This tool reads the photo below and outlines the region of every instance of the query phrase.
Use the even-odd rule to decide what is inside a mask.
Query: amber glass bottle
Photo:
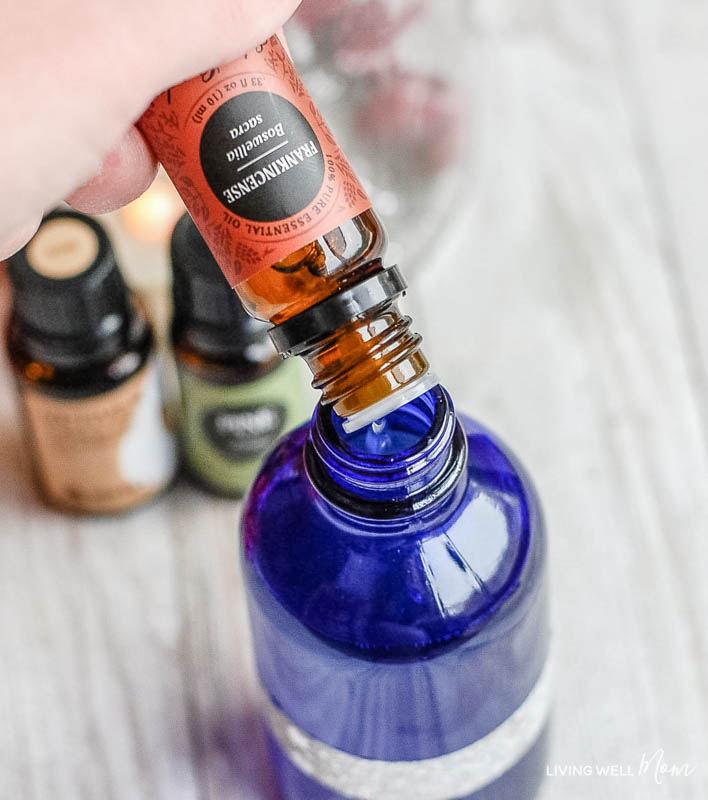
[[[271,336],[281,354],[303,356],[314,374],[314,386],[322,391],[324,403],[331,403],[349,431],[357,429],[413,399],[437,383],[420,348],[421,337],[410,329],[411,320],[400,312],[397,301],[407,288],[397,267],[383,267],[386,235],[364,191],[302,83],[280,41],[274,36],[240,59],[184,82],[157,97],[140,121],[140,128],[164,165],[226,277],[252,316],[275,324]]]
[[[7,350],[17,380],[36,477],[46,501],[61,509],[84,513],[109,513],[127,510],[148,500],[169,484],[176,470],[176,448],[171,433],[165,428],[151,327],[126,288],[107,236],[96,220],[75,212],[61,211],[48,215],[29,244],[7,262],[13,292],[13,302],[7,333]]]

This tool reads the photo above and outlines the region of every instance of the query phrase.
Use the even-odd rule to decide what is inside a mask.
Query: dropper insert
[[[394,266],[386,269],[380,267],[359,280],[272,329],[271,338],[280,354],[302,356],[314,374],[313,387],[322,392],[322,403],[330,406],[345,421],[345,430],[352,431],[365,426],[416,398],[437,384],[439,380],[429,372],[428,362],[421,350],[421,337],[411,329],[411,319],[400,312],[396,301],[405,294],[406,283],[398,268]]]

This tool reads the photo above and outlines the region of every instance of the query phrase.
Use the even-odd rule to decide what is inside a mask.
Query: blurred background
[[[708,249],[708,6],[696,0],[586,3],[550,0],[306,0],[286,31],[297,67],[390,230],[390,263],[399,263],[411,286],[405,305],[426,339],[425,351],[459,408],[488,424],[516,449],[540,488],[550,533],[556,705],[544,800],[708,798],[708,536],[708,283],[704,263]],[[275,799],[265,758],[236,548],[240,503],[215,498],[183,481],[151,506],[117,519],[78,519],[46,509],[35,496],[8,366],[0,386],[0,676],[0,798]],[[105,218],[126,277],[146,302],[164,339],[169,314],[168,238],[183,207],[163,175],[140,200]]]

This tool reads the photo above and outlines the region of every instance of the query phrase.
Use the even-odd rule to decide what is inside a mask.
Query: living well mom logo
[[[658,785],[670,780],[685,778],[690,778],[697,771],[697,765],[686,762],[682,763],[676,763],[668,760],[662,747],[651,753],[642,753],[641,757],[634,763],[584,763],[546,764],[546,777],[551,778],[604,778],[627,779],[638,778],[652,781]]]

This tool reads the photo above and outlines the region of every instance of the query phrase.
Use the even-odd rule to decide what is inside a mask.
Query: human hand
[[[77,209],[90,213],[105,213],[133,200],[149,186],[156,172],[155,159],[133,123],[157,93],[216,64],[234,59],[272,33],[292,14],[300,0],[71,0],[37,0],[31,3],[6,4],[0,31],[0,106],[4,122],[0,128],[0,174],[3,182],[0,200],[0,259],[10,255],[26,243],[36,229],[44,213],[65,198]]]

